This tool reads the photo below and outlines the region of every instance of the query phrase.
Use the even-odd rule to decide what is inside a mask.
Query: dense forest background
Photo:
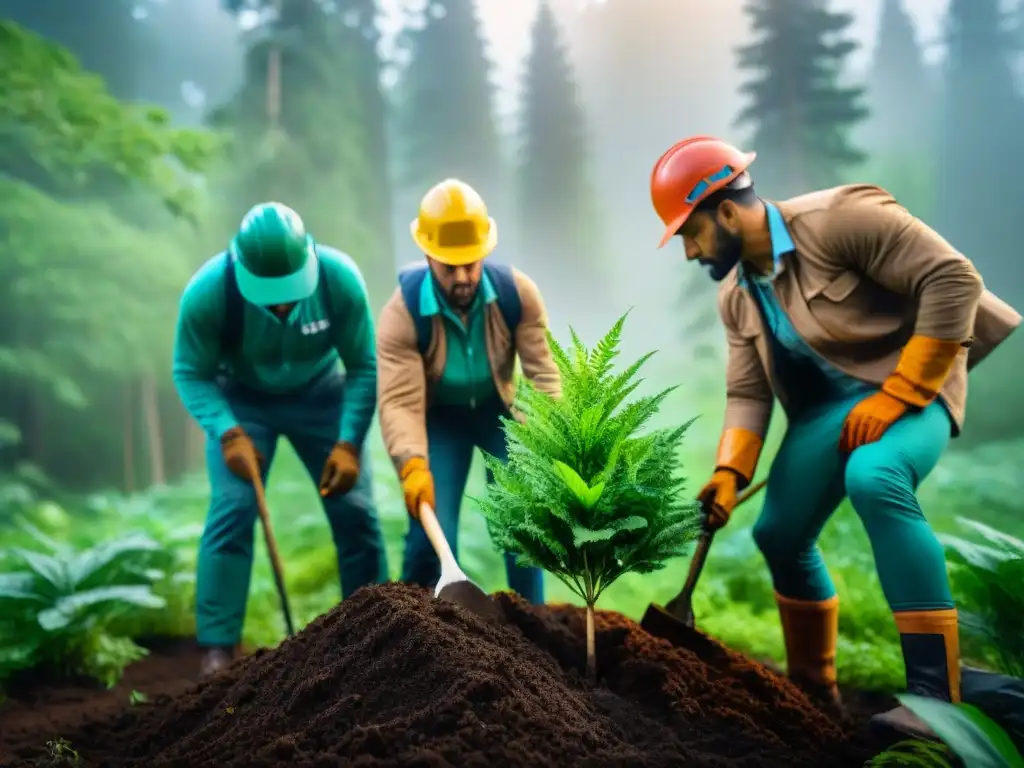
[[[177,299],[192,270],[227,243],[244,210],[261,199],[279,199],[300,210],[317,239],[348,251],[360,264],[377,308],[393,288],[396,265],[416,257],[406,232],[422,191],[446,176],[462,177],[482,191],[502,229],[501,255],[533,275],[546,294],[556,334],[564,336],[570,323],[591,339],[632,305],[629,352],[660,347],[658,377],[685,383],[699,412],[721,386],[722,351],[711,283],[675,250],[654,251],[658,230],[645,186],[652,163],[671,142],[690,133],[715,132],[760,152],[754,171],[761,194],[774,198],[853,180],[879,183],[971,257],[1000,297],[1024,307],[1024,229],[1017,223],[1017,169],[1024,160],[1024,96],[1021,77],[1024,6],[989,0],[949,0],[939,58],[931,57],[900,0],[883,0],[868,66],[851,69],[853,18],[823,3],[750,0],[740,26],[723,24],[697,0],[540,1],[512,112],[502,109],[477,8],[472,0],[407,1],[400,30],[384,44],[375,0],[257,2],[200,0],[0,0],[0,91],[0,244],[0,468],[47,478],[66,489],[135,489],[168,482],[201,467],[201,438],[180,407],[168,376]],[[970,415],[959,449],[1018,438],[1024,422],[1024,396],[1015,378],[1024,344],[1016,336],[973,376]],[[723,99],[741,104],[724,131],[716,117]]]

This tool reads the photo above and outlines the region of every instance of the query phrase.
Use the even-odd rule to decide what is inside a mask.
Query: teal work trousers
[[[858,448],[846,459],[837,451],[841,430],[849,411],[867,393],[816,406],[794,416],[771,468],[763,508],[752,534],[769,567],[777,594],[791,599],[817,601],[834,597],[835,589],[816,542],[826,522],[844,498],[848,496],[869,537],[884,594],[893,612],[954,608],[943,549],[922,511],[916,496],[916,488],[933,469],[951,437],[951,420],[944,406],[937,401],[921,411],[909,413],[893,425],[879,441]]]
[[[426,416],[429,462],[435,485],[436,514],[440,525],[454,553],[458,556],[458,526],[463,497],[474,451],[477,447],[502,460],[507,460],[507,446],[499,417],[508,413],[500,402],[496,404],[475,408],[441,405],[432,405]],[[432,588],[440,578],[440,563],[422,527],[418,522],[410,520],[410,527],[406,537],[402,581]],[[506,554],[504,558],[509,587],[531,603],[540,604],[544,602],[543,572],[539,568],[517,566],[512,556]],[[488,471],[487,483],[494,481]]]
[[[211,488],[211,503],[199,547],[196,591],[197,640],[202,646],[231,646],[241,640],[252,567],[255,527],[258,514],[253,486],[229,472],[222,458],[219,440],[209,438],[205,455]],[[290,441],[314,483],[319,483],[323,466],[338,437],[344,378],[334,372],[298,392],[285,395],[266,395],[226,384],[223,390],[237,419],[265,460],[263,478],[265,483],[280,436]],[[321,500],[336,550],[343,598],[364,585],[387,581],[386,554],[373,498],[370,459],[364,449],[359,480],[350,493]],[[276,517],[281,526],[288,526],[286,518]]]

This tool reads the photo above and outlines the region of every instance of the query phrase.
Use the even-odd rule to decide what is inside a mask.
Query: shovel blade
[[[689,624],[664,608],[654,604],[650,604],[641,621],[640,626],[651,635],[666,640],[675,645],[685,646],[691,644],[695,633],[693,622],[693,615],[691,610]]]
[[[504,614],[499,607],[480,587],[467,580],[460,580],[451,582],[443,586],[436,592],[435,597],[455,603],[482,618],[493,622],[504,623],[505,619]]]

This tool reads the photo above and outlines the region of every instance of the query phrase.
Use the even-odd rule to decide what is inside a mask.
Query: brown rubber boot
[[[838,637],[839,596],[822,601],[807,601],[793,599],[776,594],[785,643],[788,677],[814,699],[830,707],[842,709],[836,674],[836,649]]]
[[[236,651],[235,647],[209,647],[204,650],[200,665],[200,677],[205,678],[215,676],[232,664],[235,659]]]
[[[954,608],[946,610],[896,612],[894,616],[899,630],[906,671],[908,693],[960,703],[960,661],[957,612]],[[869,722],[873,729],[886,735],[894,733],[908,737],[934,740],[938,738],[932,729],[903,705],[873,717]]]

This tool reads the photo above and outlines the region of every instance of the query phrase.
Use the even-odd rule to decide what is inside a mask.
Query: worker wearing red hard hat
[[[720,284],[718,303],[728,343],[725,418],[712,477],[700,493],[711,529],[727,523],[739,492],[753,476],[776,399],[787,414],[787,432],[771,466],[764,505],[752,532],[771,572],[785,638],[788,672],[794,681],[837,702],[835,663],[839,600],[815,540],[843,498],[848,496],[870,538],[881,583],[901,635],[909,692],[952,701],[959,701],[958,621],[941,546],[919,506],[915,491],[963,423],[968,372],[1019,326],[1022,316],[987,290],[971,262],[881,188],[865,184],[846,185],[772,203],[757,196],[748,169],[756,156],[707,135],[677,142],[656,162],[651,179],[652,202],[665,227],[661,246],[679,235],[688,261],[700,262]],[[900,707],[875,717],[874,724],[914,735],[934,735],[910,710]]]

